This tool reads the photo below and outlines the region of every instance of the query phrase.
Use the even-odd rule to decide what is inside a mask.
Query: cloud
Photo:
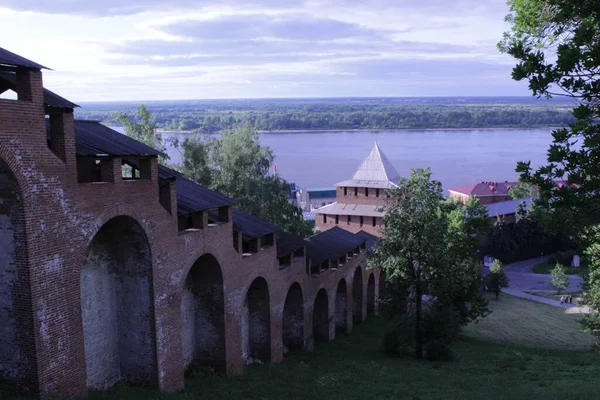
[[[85,15],[99,17],[135,14],[154,11],[170,11],[176,9],[185,9],[198,10],[213,6],[243,6],[247,8],[266,7],[272,8],[289,7],[301,4],[302,0],[287,0],[283,1],[275,0],[222,0],[217,3],[205,0],[79,0],[3,0],[0,6],[17,11],[27,11],[50,14],[62,14]]]
[[[58,92],[79,101],[87,99],[158,99],[234,97],[363,96],[402,96],[468,94],[528,94],[509,80],[513,62],[498,53],[495,46],[505,28],[503,18],[507,10],[505,0],[370,0],[364,3],[353,0],[102,0],[0,0],[0,15],[5,18],[4,28],[13,33],[5,38],[6,47],[58,70],[43,77]]]
[[[158,27],[161,31],[174,35],[197,39],[239,39],[274,38],[292,40],[333,40],[377,34],[372,30],[366,29],[357,24],[333,19],[315,17],[309,14],[289,14],[270,16],[271,15],[231,15],[216,19],[202,20],[185,20]]]

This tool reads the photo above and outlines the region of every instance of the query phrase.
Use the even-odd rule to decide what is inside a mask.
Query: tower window
[[[347,196],[347,187],[344,187],[344,196]]]
[[[368,197],[369,195],[369,189],[367,188],[365,188],[365,196]]]
[[[347,224],[350,225],[351,223],[351,217],[349,214],[347,217]]]
[[[358,189],[356,186],[354,189],[354,196],[358,196]]]
[[[327,215],[325,214],[323,214],[323,223],[327,223]]]
[[[339,215],[336,215],[335,218],[335,223],[336,225],[339,224]]]
[[[376,225],[376,217],[373,217],[372,222],[372,226],[375,227]]]
[[[364,217],[362,216],[360,216],[360,225],[362,228],[364,221]]]
[[[379,197],[380,193],[379,195],[379,189],[376,189],[375,192],[376,197]]]

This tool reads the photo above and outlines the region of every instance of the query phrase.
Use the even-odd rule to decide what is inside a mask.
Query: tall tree
[[[545,217],[547,225],[566,227],[574,234],[590,226],[600,223],[600,129],[598,122],[600,115],[600,34],[600,10],[597,0],[509,0],[510,14],[506,17],[512,28],[499,44],[500,49],[516,58],[519,64],[513,69],[512,78],[518,81],[527,80],[533,95],[549,97],[564,96],[573,98],[575,122],[568,127],[553,131],[553,142],[548,151],[548,164],[533,171],[529,162],[519,162],[517,168],[523,181],[539,187],[537,207]],[[561,187],[556,187],[556,180],[570,183]]]
[[[492,264],[490,268],[489,272],[484,281],[488,289],[492,291],[495,295],[497,300],[502,289],[508,287],[508,279],[504,271],[502,262],[496,258]]]
[[[553,142],[548,151],[548,164],[532,171],[530,162],[520,162],[517,167],[523,180],[536,185],[540,192],[536,207],[547,227],[567,229],[588,254],[596,255],[600,239],[600,152],[600,10],[597,0],[509,0],[510,12],[506,19],[512,26],[499,45],[500,49],[516,58],[518,62],[512,74],[514,80],[528,80],[531,92],[537,96],[565,96],[573,99],[575,122],[564,128],[553,131]],[[600,292],[600,263],[596,262],[590,264],[583,301],[589,305],[592,312],[585,317],[585,326],[600,338],[600,304],[594,294]],[[557,188],[554,180],[566,180],[566,184]]]
[[[557,263],[554,268],[550,271],[551,279],[551,283],[553,287],[557,289],[558,295],[563,290],[568,287],[569,283],[569,279],[564,266],[561,264]]]
[[[475,252],[478,245],[478,235],[483,226],[482,221],[487,221],[487,213],[476,201],[466,205],[443,200],[441,182],[432,180],[430,170],[412,170],[409,180],[402,178],[398,187],[389,191],[390,197],[385,209],[384,232],[375,249],[369,264],[385,270],[388,281],[386,292],[398,294],[389,306],[398,314],[406,311],[402,294],[409,299],[408,311],[414,323],[414,356],[421,359],[427,340],[433,340],[425,328],[424,298],[432,303],[427,309],[445,310],[444,315],[457,315],[459,325],[485,314],[486,306],[480,290],[480,267],[475,259]]]
[[[127,135],[147,145],[164,153],[166,155],[158,157],[163,164],[169,157],[166,152],[167,151],[166,144],[162,141],[162,136],[158,130],[156,123],[152,120],[152,115],[143,104],[138,106],[136,115],[132,117],[126,113],[114,113],[113,118],[123,126]]]
[[[271,173],[274,157],[270,149],[260,145],[257,135],[251,124],[247,122],[232,130],[222,131],[220,139],[210,138],[190,137],[182,143],[184,159],[182,172],[191,179],[214,190],[224,193],[236,200],[238,208],[274,224],[291,233],[304,237],[313,233],[309,223],[305,221],[300,210],[288,202],[290,191],[289,184],[283,179]]]

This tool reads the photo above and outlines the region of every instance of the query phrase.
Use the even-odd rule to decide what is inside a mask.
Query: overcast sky
[[[44,73],[45,86],[74,101],[287,97],[392,96],[482,96],[529,95],[526,85],[509,79],[514,60],[497,52],[496,44],[507,27],[503,19],[508,10],[504,0],[156,0],[0,0],[0,46],[54,69]]]

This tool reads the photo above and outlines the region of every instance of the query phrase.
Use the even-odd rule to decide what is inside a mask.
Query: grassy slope
[[[482,342],[475,339],[465,338],[454,345],[456,360],[450,363],[435,363],[387,357],[379,350],[380,339],[386,328],[385,320],[375,318],[357,327],[351,335],[340,338],[330,343],[317,345],[314,353],[299,353],[288,357],[282,365],[251,365],[242,376],[229,378],[211,375],[186,379],[186,392],[174,394],[162,394],[154,390],[121,387],[109,392],[91,394],[90,399],[298,399],[306,400],[319,399],[337,400],[360,399],[461,399],[528,399],[592,399],[598,396],[597,380],[600,375],[600,361],[590,353],[559,350],[536,350]],[[491,304],[499,313],[488,323],[497,326],[507,326],[505,335],[510,337],[514,313],[509,313],[503,323],[499,307],[512,301],[506,296],[497,305]],[[479,324],[470,330],[470,334],[486,337],[485,325]],[[567,329],[572,320],[564,316],[559,330]],[[521,308],[529,306],[529,302],[515,299],[514,306]],[[520,342],[521,330],[513,331]],[[529,318],[520,318],[520,323]],[[557,332],[553,328],[548,334]]]
[[[490,299],[490,306],[492,313],[486,318],[478,323],[465,328],[465,334],[469,336],[492,342],[517,344],[521,346],[538,348],[583,350],[589,348],[594,342],[594,337],[580,331],[581,327],[578,322],[583,316],[576,314],[569,314],[566,309],[551,306],[521,299],[507,295],[501,295],[499,300]]]

